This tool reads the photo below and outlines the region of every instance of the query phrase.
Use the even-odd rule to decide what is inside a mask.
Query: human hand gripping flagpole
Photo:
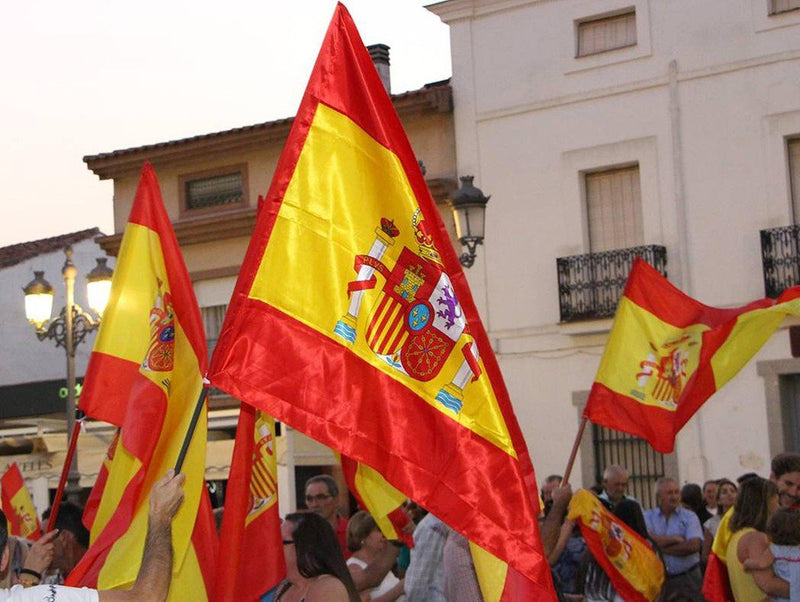
[[[192,438],[194,433],[204,405],[211,382],[204,376],[203,381],[203,386],[200,393],[192,416],[188,427],[187,432],[179,453],[174,470],[176,475],[180,473],[184,461]]]

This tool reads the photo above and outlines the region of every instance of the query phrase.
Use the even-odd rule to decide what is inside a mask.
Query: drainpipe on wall
[[[674,199],[676,208],[679,249],[679,261],[683,291],[688,295],[693,296],[692,278],[688,259],[689,255],[689,241],[687,211],[684,184],[684,176],[682,158],[683,150],[680,117],[680,105],[678,93],[678,67],[676,59],[669,62],[669,103],[672,146]],[[703,409],[701,407],[691,421],[694,438],[693,450],[689,451],[681,469],[683,481],[702,483],[708,478],[708,461],[705,453],[702,420]]]

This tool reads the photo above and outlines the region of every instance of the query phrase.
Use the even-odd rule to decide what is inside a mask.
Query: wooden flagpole
[[[82,429],[84,415],[81,410],[76,410],[76,418],[72,432],[70,435],[70,440],[64,464],[62,470],[58,486],[51,508],[45,533],[48,533],[54,529],[70,470],[77,445],[79,434]]]
[[[568,483],[569,479],[580,444],[588,419],[584,416],[580,424],[579,429],[574,442],[568,461],[562,480],[562,483]]]

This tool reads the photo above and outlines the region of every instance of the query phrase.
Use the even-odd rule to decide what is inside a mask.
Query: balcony
[[[785,289],[800,284],[800,225],[791,226],[762,230],[760,231],[765,292],[767,297],[777,298]]]
[[[641,257],[666,277],[666,248],[662,246],[648,245],[623,249],[558,258],[557,265],[560,311],[560,322],[572,322],[613,317],[635,257]]]

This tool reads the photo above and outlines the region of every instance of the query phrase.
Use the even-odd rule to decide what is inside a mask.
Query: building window
[[[800,224],[800,138],[795,138],[787,141],[787,153],[789,176],[790,189],[795,225]]]
[[[658,479],[666,475],[665,456],[657,452],[644,440],[623,432],[592,424],[592,435],[594,447],[595,472],[594,477],[597,484],[602,483],[603,472],[608,466],[617,465],[624,467],[629,475],[628,494],[639,500],[645,509],[655,507],[655,484]]]
[[[227,305],[215,305],[201,308],[201,314],[206,335],[208,352],[210,359],[220,334],[227,309]]]
[[[224,208],[240,207],[247,203],[247,172],[246,165],[241,165],[211,171],[181,176],[179,180],[182,211],[194,213],[205,210],[217,210]]]
[[[776,14],[795,10],[800,9],[800,0],[770,0],[770,14]]]
[[[215,305],[201,308],[201,316],[203,323],[206,336],[209,363],[222,329],[223,322],[227,311],[227,305]],[[209,390],[209,397],[213,398],[227,395],[222,391],[212,386]]]
[[[603,251],[641,246],[644,242],[639,169],[638,165],[618,168],[584,174],[585,191],[590,252],[594,253]]]
[[[620,12],[582,20],[577,22],[577,57],[587,56],[625,47],[635,46],[637,42],[636,21],[636,14],[634,6]]]
[[[781,409],[781,422],[783,426],[783,437],[784,449],[791,450],[800,449],[800,374],[789,374],[785,375],[781,375],[779,381],[780,385]]]

